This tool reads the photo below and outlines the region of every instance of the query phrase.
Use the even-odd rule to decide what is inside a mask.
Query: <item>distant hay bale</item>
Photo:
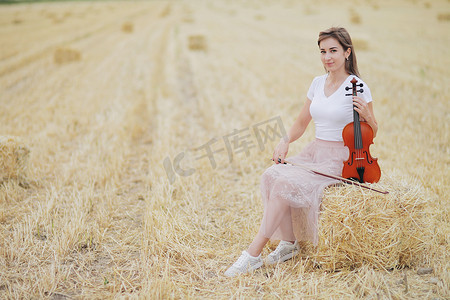
[[[439,22],[440,21],[450,21],[450,13],[440,13],[442,14],[438,14],[437,18]]]
[[[57,64],[63,64],[71,62],[79,61],[81,58],[81,53],[77,50],[72,49],[68,48],[57,48],[54,53],[54,62]]]
[[[317,14],[317,11],[309,5],[306,5],[304,8],[304,14],[307,15],[312,15]]]
[[[63,16],[54,16],[52,19],[52,20],[54,24],[58,24],[63,23],[64,19],[63,20]]]
[[[258,14],[254,16],[255,20],[256,20],[260,21],[265,20],[265,16],[261,14]]]
[[[44,13],[46,17],[50,20],[55,24],[60,24],[64,22],[65,20],[70,18],[72,14],[71,12],[59,13],[51,12],[47,12],[49,13]]]
[[[188,37],[188,46],[190,50],[199,51],[206,51],[207,48],[206,41],[205,37],[202,35],[193,35]]]
[[[194,17],[193,16],[189,14],[189,15],[184,16],[182,20],[184,21],[182,22],[189,23],[194,23],[195,21]]]
[[[363,51],[368,50],[369,46],[367,40],[363,39],[355,38],[353,40],[352,38],[353,45],[356,51]]]
[[[350,22],[353,24],[361,24],[361,18],[359,14],[355,11],[353,10],[354,9],[350,10]]]
[[[160,15],[161,18],[168,17],[166,16],[170,15],[171,11],[171,7],[170,4],[167,4],[165,8],[162,11]]]
[[[126,33],[132,33],[134,29],[133,23],[129,22],[126,22],[122,24],[122,31]]]
[[[425,225],[431,223],[426,218],[424,210],[426,202],[421,195],[421,191],[415,187],[393,187],[388,195],[384,195],[374,192],[363,191],[350,186],[341,186],[326,189],[324,196],[320,218],[319,243],[314,255],[317,265],[326,270],[354,269],[363,266],[368,266],[378,269],[389,269],[412,266],[420,261],[427,251],[427,241],[429,233]]]
[[[26,178],[27,169],[30,150],[19,138],[10,136],[0,136],[0,182],[11,179],[21,179]]]

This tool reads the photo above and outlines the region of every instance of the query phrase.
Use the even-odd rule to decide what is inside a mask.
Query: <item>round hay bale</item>
[[[122,31],[126,33],[132,33],[134,29],[133,23],[129,22],[126,22],[122,24]]]
[[[199,51],[206,51],[207,48],[206,41],[205,37],[202,35],[192,35],[188,37],[188,46],[190,50]]]
[[[160,16],[162,18],[164,18],[168,16],[169,14],[170,16],[171,10],[171,5],[169,4],[167,4],[165,8],[161,11]]]
[[[450,13],[439,13],[437,17],[438,21],[442,21],[442,22],[446,21],[450,21]]]
[[[354,9],[350,10],[350,22],[353,24],[361,24],[361,18],[359,14],[354,10],[352,10]]]
[[[184,16],[182,20],[184,21],[182,22],[189,23],[194,23],[195,21],[194,17],[191,15],[188,15]]]
[[[28,147],[23,143],[20,138],[16,137],[8,136],[0,136],[0,182],[11,179],[22,179],[26,178],[27,172],[29,155],[30,151]]]
[[[363,51],[368,50],[369,47],[368,42],[366,39],[356,38],[352,39],[353,45],[357,52],[358,51]]]
[[[81,59],[81,53],[77,50],[72,49],[68,48],[57,48],[54,53],[54,62],[57,64],[62,64],[71,62],[78,61]]]
[[[426,225],[426,214],[424,210],[426,204],[419,184],[409,186],[394,186],[389,189],[390,194],[384,195],[374,192],[367,191],[351,186],[329,187],[324,193],[319,224],[319,244],[313,255],[316,263],[323,269],[334,271],[344,269],[354,269],[364,265],[379,269],[389,270],[394,268],[409,267],[419,262],[427,250],[427,240],[430,234]]]

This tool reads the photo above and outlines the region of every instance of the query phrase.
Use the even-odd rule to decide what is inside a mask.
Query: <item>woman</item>
[[[318,245],[318,217],[323,188],[338,182],[336,180],[310,173],[301,168],[283,164],[289,148],[289,144],[302,136],[311,120],[315,122],[316,138],[298,155],[290,158],[290,163],[303,165],[319,171],[335,175],[342,175],[343,161],[348,159],[348,148],[343,145],[342,132],[345,125],[353,121],[353,104],[362,121],[367,122],[372,128],[375,136],[378,126],[373,112],[371,92],[364,82],[364,92],[355,97],[344,95],[349,93],[345,88],[354,76],[360,82],[355,53],[350,36],[344,28],[334,27],[319,33],[318,44],[326,74],[314,78],[307,94],[307,98],[296,120],[290,129],[288,135],[281,140],[273,152],[273,160],[277,163],[265,171],[261,180],[261,191],[265,209],[260,229],[250,246],[232,266],[225,272],[225,276],[233,276],[255,270],[263,265],[261,254],[263,248],[270,239],[281,240],[277,248],[265,260],[266,264],[274,264],[288,260],[300,251],[298,241],[308,241]]]

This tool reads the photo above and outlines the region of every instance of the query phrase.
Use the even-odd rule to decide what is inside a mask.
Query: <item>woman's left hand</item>
[[[355,108],[354,109],[359,113],[361,122],[362,121],[367,121],[371,118],[372,114],[369,108],[369,106],[367,102],[365,100],[358,96],[353,96],[353,103],[355,106]]]

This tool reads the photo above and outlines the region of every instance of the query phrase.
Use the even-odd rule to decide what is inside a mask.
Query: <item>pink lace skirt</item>
[[[312,173],[299,167],[289,165],[275,164],[267,169],[263,174],[261,180],[261,190],[264,207],[264,214],[260,230],[263,236],[274,240],[301,241],[310,241],[316,246],[318,242],[318,220],[321,201],[324,188],[340,181]],[[286,159],[295,164],[297,163],[318,171],[334,175],[342,175],[343,161],[348,159],[348,148],[344,146],[343,142],[335,142],[316,139],[305,147],[300,154]]]

